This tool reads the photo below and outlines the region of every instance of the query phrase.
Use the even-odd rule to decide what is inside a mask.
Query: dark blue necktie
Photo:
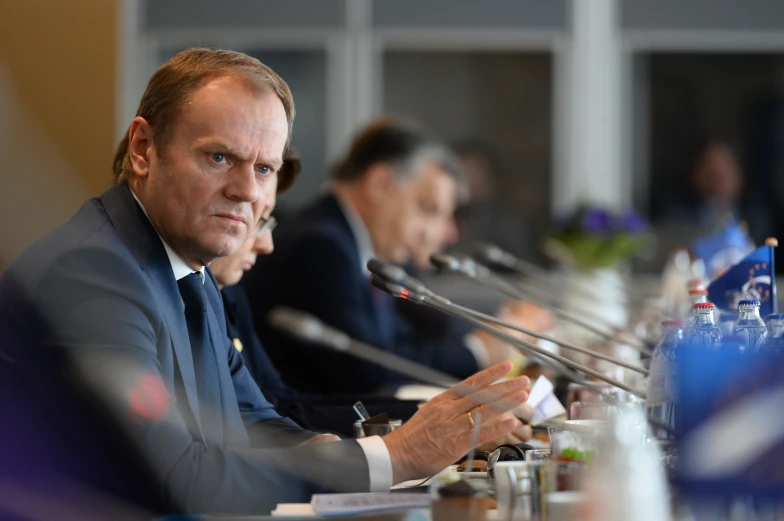
[[[185,315],[192,352],[198,393],[201,422],[204,434],[208,442],[221,445],[223,441],[223,435],[222,414],[218,365],[214,347],[211,338],[207,312],[208,308],[207,297],[201,275],[194,272],[178,281],[178,286],[185,308]]]

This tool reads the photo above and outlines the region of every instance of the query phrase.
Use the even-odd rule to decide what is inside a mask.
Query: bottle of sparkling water
[[[723,336],[733,335],[734,326],[740,316],[737,308],[733,310],[728,310],[722,309],[716,320]]]
[[[739,316],[733,329],[733,334],[743,336],[746,341],[745,348],[746,352],[755,352],[760,342],[763,341],[767,334],[767,328],[759,313],[760,305],[760,300],[743,300],[739,302]]]
[[[701,287],[688,288],[688,308],[683,311],[683,318],[686,324],[687,323],[691,322],[694,305],[698,303],[704,303],[708,302],[708,291]]]
[[[713,313],[715,309],[715,304],[708,302],[695,304],[693,308],[693,320],[686,334],[686,342],[691,347],[696,347],[708,349],[717,349],[722,337],[721,332],[715,322]]]
[[[780,355],[784,354],[784,314],[774,314],[767,317],[767,331],[768,333],[765,339],[759,344],[758,348],[760,352],[769,353]]]
[[[731,333],[728,335],[723,335],[720,344],[720,349],[725,352],[731,351],[737,353],[748,353],[747,344],[748,339],[747,336],[741,335],[735,335]]]
[[[652,356],[648,380],[646,404],[648,416],[675,430],[676,426],[676,406],[675,402],[677,389],[675,381],[677,362],[677,354],[684,341],[684,325],[682,321],[663,321],[662,325],[664,332],[662,339],[655,348]],[[664,430],[652,427],[653,432],[660,438],[669,436]]]

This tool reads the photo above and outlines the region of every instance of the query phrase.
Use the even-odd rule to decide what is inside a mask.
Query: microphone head
[[[398,284],[402,282],[406,275],[405,270],[395,265],[377,258],[372,258],[367,263],[367,269],[372,273],[380,276],[387,280]]]
[[[422,282],[412,277],[401,267],[374,257],[367,262],[367,267],[370,272],[381,277],[386,281],[399,285],[408,290],[416,293],[429,294],[430,292]]]
[[[286,307],[276,307],[269,312],[267,319],[269,324],[278,329],[294,335],[301,338],[314,341],[319,339],[323,331],[323,324],[317,319],[309,314]]]
[[[511,267],[513,263],[508,253],[497,246],[492,244],[483,243],[477,248],[477,252],[483,259],[492,263],[507,267]]]
[[[373,286],[397,298],[401,298],[409,300],[420,301],[420,302],[424,300],[424,296],[420,294],[412,292],[397,284],[390,283],[382,277],[376,274],[372,274],[370,277],[370,281]]]
[[[329,346],[341,350],[346,350],[350,340],[345,334],[327,326],[311,314],[285,307],[276,307],[271,310],[267,317],[268,323],[278,329],[302,340]]]
[[[436,253],[430,256],[430,260],[432,265],[440,270],[445,271],[459,272],[461,270],[462,264],[455,256],[443,253]]]

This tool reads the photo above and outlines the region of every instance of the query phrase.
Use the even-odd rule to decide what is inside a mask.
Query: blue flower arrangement
[[[545,252],[564,265],[584,271],[615,267],[640,252],[645,246],[648,227],[646,220],[639,214],[635,212],[614,213],[601,208],[582,206],[572,214],[556,216],[554,229],[546,236],[544,248]]]

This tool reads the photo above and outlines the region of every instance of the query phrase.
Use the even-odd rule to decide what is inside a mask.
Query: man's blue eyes
[[[214,162],[220,164],[225,162],[226,158],[225,154],[219,153],[214,153],[210,155],[213,161]],[[260,173],[264,174],[268,174],[271,172],[271,168],[268,166],[260,166],[256,168]]]

